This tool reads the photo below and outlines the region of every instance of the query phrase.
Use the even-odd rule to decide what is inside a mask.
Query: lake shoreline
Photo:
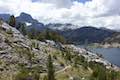
[[[94,43],[93,45],[92,43],[92,47],[99,48],[120,48],[120,44],[118,43],[114,43],[110,44],[108,43],[102,44],[98,43]],[[91,45],[90,46],[91,48]]]
[[[98,54],[98,56],[101,55],[99,56],[109,61],[113,64],[118,65],[116,66],[120,67],[120,57],[119,59],[120,55],[120,48],[90,48],[88,49],[94,53]]]
[[[90,50],[84,47],[84,49],[82,45],[82,47],[73,45],[69,45],[70,49],[73,49],[76,53],[77,51],[80,55],[84,56],[90,63],[90,61],[103,64],[105,67],[106,65],[106,69],[112,69],[118,71],[120,71],[120,67],[116,65],[115,65],[106,59],[101,57],[97,54]]]

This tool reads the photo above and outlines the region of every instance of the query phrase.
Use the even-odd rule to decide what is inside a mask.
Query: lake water
[[[96,53],[102,54],[104,58],[113,64],[114,64],[120,67],[120,48],[92,48],[91,50]]]

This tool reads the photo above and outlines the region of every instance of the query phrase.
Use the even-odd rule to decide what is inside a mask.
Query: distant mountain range
[[[108,37],[109,37],[115,32],[110,30],[105,29],[107,30],[103,29],[99,29],[94,27],[88,26],[87,26],[73,30],[68,30],[59,32],[65,37],[66,37],[67,40],[75,44],[83,44],[87,41],[89,43],[100,43],[101,42]]]
[[[60,23],[52,23],[45,25],[44,24],[40,22],[35,19],[32,18],[31,15],[30,15],[26,13],[21,13],[20,16],[16,17],[17,25],[20,22],[28,24],[28,28],[34,28],[39,31],[42,31],[48,28],[57,32],[64,36],[69,42],[76,44],[84,44],[86,40],[87,41],[89,42],[87,43],[97,43],[101,42],[107,38],[112,36],[112,35],[115,31],[104,28],[98,28],[100,29],[90,26],[84,26],[80,28],[78,28],[80,27],[69,23],[64,24]],[[9,19],[10,15],[8,14],[0,14],[0,16],[3,20],[7,21]]]
[[[0,14],[0,19],[1,17],[4,21],[8,21],[8,20],[10,16],[10,14]]]
[[[32,16],[26,13],[22,13],[17,17],[16,18],[16,24],[17,22],[16,26],[20,21],[20,23],[24,23],[29,24],[28,27],[33,28],[35,28],[37,30],[43,30],[45,27],[43,23],[41,23],[35,19],[32,18]],[[8,21],[10,16],[12,15],[8,14],[0,14],[0,19],[1,17],[4,21]]]

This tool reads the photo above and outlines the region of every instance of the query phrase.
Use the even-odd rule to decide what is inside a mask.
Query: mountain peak
[[[19,15],[21,16],[25,16],[23,15],[27,16],[31,16],[31,15],[24,12],[23,12]]]
[[[22,12],[20,15],[21,18],[27,20],[33,20],[32,16],[26,13]]]

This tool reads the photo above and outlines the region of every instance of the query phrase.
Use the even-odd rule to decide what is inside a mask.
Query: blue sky
[[[90,0],[74,0],[72,1],[77,1],[83,3],[84,3],[88,1],[92,1]],[[39,1],[41,0],[32,0],[34,2]]]
[[[88,1],[92,1],[90,0],[75,0],[83,3],[84,3]]]
[[[0,0],[0,14],[5,13],[14,14],[15,16],[19,16],[21,12],[24,12],[29,14],[34,18],[41,22],[46,23],[70,23],[81,26],[87,26],[104,27],[112,29],[120,29],[120,4],[120,0],[36,0],[38,1],[34,0]]]

